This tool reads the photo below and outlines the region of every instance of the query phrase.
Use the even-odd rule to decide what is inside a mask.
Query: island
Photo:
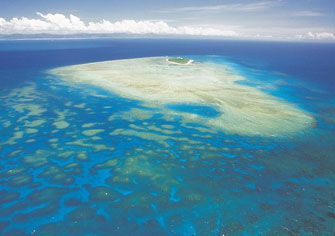
[[[177,58],[167,58],[167,60],[169,63],[181,65],[187,65],[192,63],[193,61],[193,60],[180,57],[175,57]]]

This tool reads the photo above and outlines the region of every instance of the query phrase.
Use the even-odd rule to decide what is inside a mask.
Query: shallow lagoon
[[[212,126],[200,119],[192,119],[182,114],[198,115],[203,112],[203,119],[217,119],[214,108],[198,106],[192,107],[177,107],[153,106],[140,100],[123,97],[97,86],[70,82],[53,75],[44,74],[34,79],[2,90],[1,98],[0,195],[0,229],[4,235],[205,235],[332,235],[334,228],[334,164],[333,144],[335,140],[334,131],[334,103],[328,100],[327,91],[313,90],[307,82],[303,84],[285,75],[243,66],[218,56],[189,56],[193,59],[228,63],[237,74],[248,78],[243,83],[284,100],[310,115],[316,122],[306,128],[274,137],[255,135],[237,134]],[[286,90],[309,90],[304,93],[291,93]]]

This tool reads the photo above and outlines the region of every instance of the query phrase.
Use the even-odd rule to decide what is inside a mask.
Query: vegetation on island
[[[180,58],[182,57],[179,57],[175,58],[170,58],[166,59],[168,60],[168,62],[180,64],[184,64],[182,65],[190,63],[191,60],[190,59]]]

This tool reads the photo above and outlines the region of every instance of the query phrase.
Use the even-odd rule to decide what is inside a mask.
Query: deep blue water
[[[236,62],[257,69],[262,69],[275,71],[285,73],[295,77],[313,82],[317,86],[321,86],[324,88],[334,89],[335,83],[332,69],[334,65],[335,55],[335,44],[301,43],[259,42],[203,40],[158,40],[136,39],[116,39],[112,40],[99,39],[95,40],[53,40],[9,41],[0,41],[0,60],[1,58],[0,70],[6,70],[30,69],[34,68],[43,69],[66,65],[117,59],[170,55],[223,55]]]
[[[0,41],[0,231],[2,235],[218,235],[335,235],[335,229],[335,168],[335,80],[333,72],[335,65],[335,44],[260,42],[204,40],[122,39],[100,40],[60,40]],[[44,71],[55,67],[108,60],[167,55],[172,56],[182,55],[190,58],[228,64],[248,80],[238,82],[255,87],[296,105],[312,114],[316,121],[315,126],[295,136],[271,138],[239,136],[206,129],[202,124],[195,123],[183,125],[181,118],[166,119],[161,111],[148,108],[139,101],[125,99],[102,89],[83,85],[72,86],[47,75]],[[176,111],[199,114],[205,117],[216,117],[217,111],[211,107],[182,104],[167,107]],[[110,135],[118,129],[134,131],[134,127],[142,128],[141,132],[148,132],[153,136],[130,135]],[[134,109],[151,112],[153,116],[139,118],[128,112]],[[69,126],[63,127],[54,124],[65,117]],[[93,129],[98,133],[86,135],[83,130]]]

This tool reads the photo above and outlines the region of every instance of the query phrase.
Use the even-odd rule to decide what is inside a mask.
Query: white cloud
[[[225,4],[209,6],[186,7],[170,9],[168,10],[160,11],[158,12],[169,13],[178,11],[182,12],[186,12],[205,11],[233,11],[246,12],[262,10],[273,7],[278,2],[274,1],[260,1],[262,2],[249,3],[245,4],[243,3],[229,4]]]
[[[308,32],[308,33],[296,35],[296,38],[299,39],[309,39],[326,40],[333,40],[335,39],[335,35],[334,33],[326,32]]]
[[[0,34],[31,34],[40,33],[63,34],[88,33],[117,33],[140,34],[150,34],[173,35],[184,35],[217,36],[231,37],[239,35],[234,31],[210,28],[196,27],[185,26],[181,27],[173,27],[162,21],[149,21],[151,20],[143,21],[125,20],[114,22],[115,23],[103,19],[101,22],[90,22],[86,24],[78,17],[70,14],[69,18],[62,14],[44,14],[37,12],[41,19],[31,19],[24,17],[7,20],[0,18]]]
[[[77,17],[71,14],[70,14],[69,18],[61,14],[47,14],[45,15],[41,13],[37,12],[37,16],[38,15],[44,19],[44,21],[52,25],[55,30],[85,30],[85,24]]]
[[[293,12],[292,16],[305,17],[311,17],[324,16],[324,14],[320,12],[310,11],[299,11],[294,13]]]

